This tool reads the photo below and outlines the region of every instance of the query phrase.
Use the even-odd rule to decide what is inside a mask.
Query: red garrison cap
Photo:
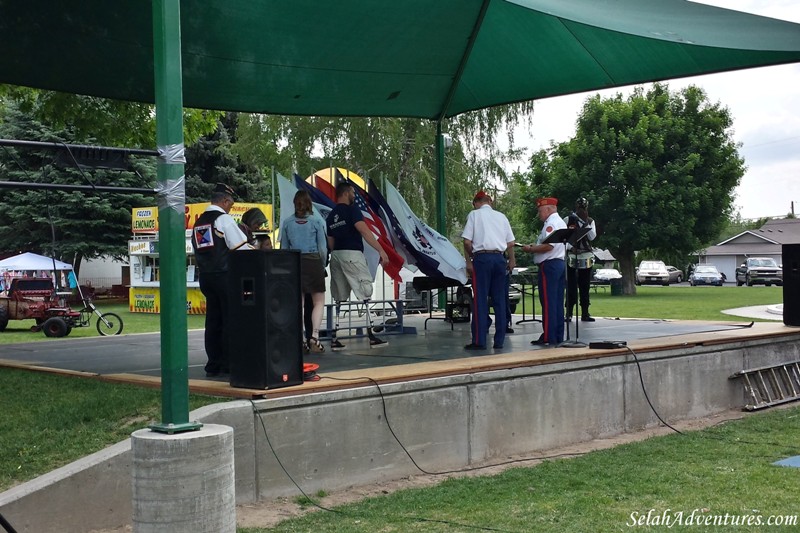
[[[479,190],[481,191],[478,191],[473,199],[473,203],[485,198],[487,198],[491,201],[491,197],[483,190]]]
[[[557,206],[558,202],[557,198],[551,197],[546,197],[542,198],[538,198],[536,201],[537,208],[543,206],[550,205]]]

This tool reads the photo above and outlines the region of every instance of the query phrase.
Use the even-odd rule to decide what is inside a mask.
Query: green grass
[[[406,490],[336,508],[336,512],[317,512],[283,522],[269,529],[249,528],[237,530],[242,533],[275,532],[446,532],[484,529],[509,532],[610,532],[634,530],[653,531],[706,531],[723,532],[800,531],[800,524],[785,528],[747,527],[630,527],[632,513],[646,514],[651,508],[658,515],[669,509],[673,514],[682,511],[686,517],[696,509],[699,515],[754,515],[766,520],[769,515],[799,515],[800,472],[796,469],[771,465],[774,461],[800,454],[800,409],[794,408],[762,413],[702,431],[654,438],[588,454],[578,458],[547,461],[535,467],[510,469],[497,476],[451,479],[431,488]],[[325,498],[319,498],[319,504],[325,507]]]
[[[782,287],[769,287],[759,286],[747,287],[725,286],[721,287],[709,286],[692,287],[687,285],[666,287],[658,286],[639,286],[635,295],[612,296],[609,290],[590,293],[590,312],[593,316],[619,318],[653,318],[683,320],[740,321],[754,319],[744,319],[722,313],[722,310],[749,306],[778,304],[783,302]],[[537,291],[535,308],[538,316],[541,312]],[[530,314],[530,296],[527,296],[526,312]],[[521,313],[521,305],[517,305],[516,313]]]
[[[0,490],[33,478],[126,438],[133,432],[161,419],[161,390],[121,384],[113,384],[91,379],[60,376],[0,367],[0,390],[4,392],[0,414]],[[208,396],[189,395],[190,409],[226,400]]]
[[[160,331],[160,314],[131,313],[127,303],[112,303],[99,301],[95,302],[100,313],[113,312],[120,316],[123,322],[122,334],[157,332]],[[32,318],[27,320],[10,320],[5,330],[0,333],[0,344],[46,341],[64,341],[64,338],[47,338],[43,332],[31,332],[30,328],[36,324]],[[82,327],[74,328],[66,338],[99,337],[96,327],[97,316],[93,315],[88,327]],[[188,329],[202,329],[204,325],[205,315],[187,315],[187,321]]]
[[[741,321],[741,318],[723,314],[721,310],[748,306],[776,304],[783,302],[782,287],[737,287],[733,286],[717,287],[693,287],[684,285],[667,287],[653,286],[639,286],[636,295],[612,296],[609,290],[591,293],[591,312],[594,316],[628,318],[655,318],[688,320]],[[127,303],[109,303],[100,301],[97,306],[103,312],[114,312],[122,318],[124,325],[122,334],[160,332],[160,314],[130,313]],[[0,344],[46,341],[61,341],[65,340],[46,338],[42,332],[32,333],[29,328],[35,324],[34,320],[12,320],[0,335]],[[94,317],[89,327],[73,329],[67,338],[98,337]],[[204,315],[187,315],[188,329],[202,329],[204,325]],[[526,304],[526,311],[530,315],[531,298],[528,294]],[[538,316],[541,312],[537,292],[535,308]],[[516,311],[521,314],[522,306],[518,305]]]

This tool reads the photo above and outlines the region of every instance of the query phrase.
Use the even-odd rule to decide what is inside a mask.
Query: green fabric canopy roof
[[[181,7],[183,102],[186,107],[279,114],[423,117],[437,119],[493,105],[698,74],[800,61],[800,25],[677,0],[245,0],[182,0]],[[154,102],[152,3],[140,0],[24,0],[0,0],[0,82],[81,94],[145,102]]]

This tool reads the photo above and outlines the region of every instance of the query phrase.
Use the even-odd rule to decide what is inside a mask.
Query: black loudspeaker
[[[243,250],[231,252],[229,256],[229,316],[226,320],[230,369],[230,385],[236,387],[262,389],[283,387],[302,384],[303,378],[302,324],[300,270],[300,252],[284,250]]]
[[[783,244],[782,249],[783,271],[783,321],[785,325],[792,326],[800,326],[800,244]]]

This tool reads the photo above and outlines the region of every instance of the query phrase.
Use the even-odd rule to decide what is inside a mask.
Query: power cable
[[[642,391],[649,406],[655,415],[662,424],[676,433],[685,436],[689,436],[689,434],[680,431],[665,421],[658,412],[652,402],[647,392],[640,363],[637,355],[635,351],[626,345],[625,347],[632,355],[636,364]],[[742,440],[736,440],[733,444],[767,445],[789,450],[793,448],[788,448],[785,443],[779,443],[764,441],[758,442]],[[696,433],[695,435],[701,438],[726,442],[732,442],[728,439],[711,435]],[[749,327],[753,325],[753,321],[749,324],[741,327]],[[795,451],[800,453],[800,450]],[[719,422],[721,424],[726,422]]]
[[[253,411],[258,418],[266,440],[271,452],[278,463],[281,469],[287,477],[298,490],[306,500],[321,510],[349,517],[364,518],[368,518],[368,515],[356,513],[349,513],[323,506],[305,492],[287,470],[278,456],[269,438],[266,426],[261,415],[252,399],[250,401]],[[432,523],[436,523],[463,528],[484,531],[490,531],[504,533],[522,533],[510,530],[474,525],[439,519],[433,519],[416,516],[400,516],[392,515],[388,518],[394,518],[402,521]]]
[[[432,472],[421,467],[398,437],[391,424],[386,406],[386,400],[379,383],[370,377],[338,378],[325,376],[320,379],[349,382],[358,381],[370,382],[377,390],[381,400],[382,410],[387,427],[394,439],[415,467],[424,474],[435,476],[477,471],[489,468],[525,462],[568,457],[579,457],[586,453],[564,453],[506,461],[478,467]],[[321,510],[352,517],[366,517],[366,515],[345,512],[323,506],[306,493],[284,466],[271,442],[263,419],[255,404],[251,398],[250,402],[254,413],[258,418],[268,445],[273,456],[284,473],[306,500]],[[635,351],[626,345],[625,347],[633,357],[636,365],[642,391],[650,408],[657,418],[665,427],[682,436],[689,436],[689,434],[682,432],[667,422],[658,412],[647,391],[639,358]],[[431,519],[415,516],[397,516],[398,519],[406,521],[438,523],[453,526],[486,531],[493,531],[505,533],[514,533],[509,530],[459,523],[445,520]],[[734,444],[768,445],[787,449],[786,444],[770,442],[758,442],[738,440]],[[708,435],[696,434],[702,438],[730,443],[730,439]],[[752,323],[741,327],[751,327]]]

